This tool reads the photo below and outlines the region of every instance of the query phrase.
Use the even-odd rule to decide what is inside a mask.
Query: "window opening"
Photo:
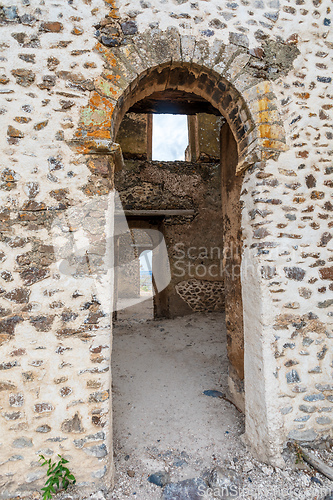
[[[185,152],[189,145],[188,134],[188,128],[187,115],[155,114],[153,116],[153,129],[152,152],[152,160],[163,161],[185,161]]]
[[[153,292],[152,281],[152,250],[146,250],[141,253],[140,258],[140,296],[148,296],[146,297],[152,296]]]

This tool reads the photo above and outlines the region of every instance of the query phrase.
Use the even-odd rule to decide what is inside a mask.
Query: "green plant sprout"
[[[41,466],[48,465],[47,474],[48,478],[45,483],[45,486],[41,489],[43,493],[43,500],[48,500],[52,498],[52,494],[56,493],[55,486],[57,490],[62,489],[68,490],[67,489],[70,484],[75,484],[76,480],[74,476],[65,465],[69,462],[60,455],[57,456],[61,459],[58,462],[52,463],[50,458],[47,460],[43,455],[39,455],[39,460],[42,461]]]

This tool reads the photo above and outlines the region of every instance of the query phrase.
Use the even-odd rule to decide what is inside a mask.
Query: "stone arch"
[[[255,163],[278,157],[281,152],[287,150],[284,124],[279,114],[275,96],[271,83],[267,80],[255,79],[246,66],[250,56],[244,48],[233,45],[226,46],[220,43],[218,52],[215,48],[205,47],[196,52],[195,43],[191,40],[191,50],[184,49],[190,43],[172,30],[137,36],[135,40],[122,46],[110,49],[97,42],[96,49],[105,61],[103,74],[94,82],[95,89],[91,92],[88,104],[82,109],[78,128],[75,134],[74,143],[84,142],[85,146],[80,148],[81,152],[89,152],[89,143],[93,150],[114,152],[118,147],[111,146],[123,116],[135,100],[146,97],[152,93],[152,82],[155,90],[162,91],[166,88],[193,91],[211,103],[225,117],[237,142],[239,160],[236,171],[238,175]]]
[[[113,112],[111,123],[111,139],[115,138],[123,117],[130,107],[136,102],[149,96],[154,92],[162,92],[166,90],[176,90],[195,94],[206,100],[223,115],[229,125],[236,140],[239,160],[237,167],[238,174],[250,165],[261,160],[257,150],[257,127],[245,102],[236,89],[224,78],[204,67],[194,64],[184,64],[171,62],[151,68],[134,80],[126,89],[117,103]]]

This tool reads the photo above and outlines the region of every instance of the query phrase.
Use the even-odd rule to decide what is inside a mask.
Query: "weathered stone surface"
[[[287,382],[288,384],[295,383],[299,383],[301,380],[296,370],[293,369],[292,371],[287,373],[286,378],[287,378]]]
[[[38,403],[34,405],[34,411],[37,413],[41,413],[50,412],[54,410],[54,408],[52,404],[48,403]]]
[[[121,23],[121,28],[124,35],[134,35],[138,30],[136,22],[132,20]]]
[[[17,7],[13,5],[14,6],[1,6],[0,9],[0,24],[19,22],[19,18],[18,14]]]
[[[170,483],[166,485],[163,491],[163,500],[198,500],[202,499],[202,493],[206,491],[207,487],[206,483],[200,478],[193,479],[189,479],[175,483]]]
[[[235,496],[239,490],[240,485],[240,481],[236,474],[233,470],[226,468],[219,467],[215,467],[208,475],[207,480],[209,486],[216,492],[220,492],[220,495],[218,495],[218,498],[231,498]]]
[[[318,417],[316,420],[316,422],[320,425],[328,425],[332,423],[332,419],[328,417],[322,416],[324,417]]]
[[[7,130],[7,134],[9,137],[18,138],[22,138],[24,137],[24,133],[21,131],[17,129],[10,125],[9,125]]]
[[[50,90],[55,86],[56,80],[55,76],[51,75],[44,75],[42,79],[42,83],[38,84],[38,87],[43,90]]]
[[[20,274],[23,281],[26,286],[29,286],[43,280],[49,276],[49,272],[47,269],[35,267],[31,267],[22,271],[21,272]]]
[[[45,332],[50,331],[52,324],[54,320],[54,316],[52,315],[48,315],[50,316],[42,316],[30,317],[30,323],[35,327],[37,331],[41,332]]]
[[[2,27],[0,85],[3,98],[0,108],[3,135],[1,152],[0,273],[1,417],[1,458],[12,475],[5,478],[13,491],[5,495],[14,498],[21,478],[38,491],[41,483],[30,459],[44,447],[46,456],[54,456],[64,438],[67,452],[78,466],[78,482],[98,483],[98,488],[109,480],[113,452],[99,457],[104,436],[95,434],[97,425],[111,436],[108,416],[111,402],[105,389],[110,386],[109,346],[103,330],[111,324],[103,303],[83,307],[97,293],[92,284],[103,265],[103,245],[96,241],[105,229],[88,222],[93,252],[79,265],[74,287],[55,262],[59,256],[41,249],[41,240],[49,247],[58,238],[77,242],[81,238],[78,212],[86,201],[109,195],[115,162],[118,180],[134,181],[120,190],[127,209],[193,209],[191,217],[160,217],[173,273],[171,285],[164,291],[171,312],[226,309],[229,360],[242,379],[244,337],[249,407],[256,411],[247,413],[249,436],[262,459],[279,463],[279,443],[286,441],[289,432],[308,433],[312,430],[323,440],[332,405],[331,381],[332,325],[332,184],[331,148],[332,78],[330,65],[333,49],[328,34],[331,21],[324,1],[314,0],[310,9],[299,0],[293,5],[272,0],[247,2],[173,0],[158,2],[143,0],[94,2],[23,2],[0,7],[0,23]],[[179,161],[168,167],[161,162],[124,166],[110,154],[122,113],[153,92],[167,89],[181,96],[179,103],[198,100],[208,110],[226,115],[232,129],[231,138],[221,116],[217,135],[222,137],[223,149],[216,142],[216,165]],[[221,249],[223,277],[183,275],[176,283],[174,263],[180,260],[202,271],[217,263],[196,251],[200,246]],[[76,422],[61,430],[59,418],[73,420],[72,408],[80,408],[82,447],[77,449],[70,436]],[[22,455],[13,455],[12,441],[21,436],[34,442]],[[83,140],[79,150],[65,142],[73,137]],[[185,241],[185,259],[172,247]],[[148,127],[140,142],[148,152]],[[45,413],[33,410],[48,401]],[[198,119],[198,136],[202,136],[203,122]],[[274,372],[274,386],[264,376]],[[92,447],[90,456],[81,451]]]
[[[11,71],[12,75],[15,77],[16,81],[17,84],[26,87],[30,86],[35,80],[35,74],[33,71],[25,69],[16,69]]]
[[[1,415],[6,419],[4,420],[13,421],[20,419],[22,417],[22,413],[19,411],[16,411],[12,412],[6,412]]]
[[[11,394],[9,397],[9,403],[11,407],[19,407],[23,406],[24,402],[24,397],[22,393],[17,393],[19,394]]]
[[[306,272],[302,269],[298,267],[285,267],[284,270],[287,277],[288,278],[297,281],[302,281],[304,277]]]
[[[333,281],[333,265],[332,267],[322,268],[319,271],[320,277],[325,280],[329,280]]]
[[[261,274],[264,279],[271,279],[275,276],[276,272],[276,267],[274,266],[270,266],[266,265],[268,266],[262,266],[261,270]]]
[[[0,276],[5,282],[9,282],[13,281],[13,277],[11,272],[7,270],[0,272]]]
[[[294,430],[289,433],[288,436],[289,439],[293,439],[297,441],[301,441],[305,442],[309,441],[309,442],[313,441],[317,438],[318,434],[313,430],[315,429],[309,429],[304,431],[300,430]]]
[[[0,370],[9,370],[19,365],[18,361],[14,360],[16,361],[12,361],[4,362],[0,363]]]
[[[33,444],[32,439],[23,437],[22,437],[15,439],[13,442],[12,447],[17,448],[29,448],[33,446]]]
[[[83,448],[83,450],[87,455],[92,456],[98,458],[102,458],[106,456],[108,452],[106,447],[105,444],[100,444],[102,445],[96,445]]]
[[[326,398],[321,394],[315,394],[311,395],[308,395],[303,398],[306,401],[312,401],[310,402],[316,401],[323,400]]]
[[[107,390],[108,391],[103,391],[92,393],[89,397],[89,402],[93,402],[97,403],[98,402],[102,402],[108,399],[109,397],[109,391]]]
[[[203,391],[203,393],[204,395],[216,398],[221,398],[225,397],[225,394],[220,391],[216,390],[207,390]]]
[[[69,395],[73,392],[71,388],[69,387],[63,387],[60,389],[60,393],[62,397],[65,397]]]
[[[41,23],[40,28],[41,31],[47,32],[58,33],[62,31],[63,29],[63,24],[57,21],[48,21],[50,22],[45,22]]]
[[[16,389],[16,385],[11,382],[7,381],[0,381],[0,391],[11,391]]]
[[[322,309],[325,308],[325,309],[333,305],[333,299],[327,299],[327,300],[320,302],[317,304],[317,307]]]
[[[15,288],[9,292],[3,293],[3,297],[9,300],[18,304],[22,304],[30,302],[29,301],[31,291],[25,288]]]
[[[74,417],[72,419],[68,419],[63,422],[61,426],[62,431],[66,433],[80,433],[84,432],[84,429],[82,425],[81,419],[79,415],[79,413],[75,413]]]
[[[309,413],[314,413],[316,411],[316,407],[314,406],[300,405],[299,408],[302,412]]]
[[[47,433],[51,431],[51,427],[49,425],[45,424],[44,424],[40,426],[39,425],[36,429],[36,432],[41,433]]]

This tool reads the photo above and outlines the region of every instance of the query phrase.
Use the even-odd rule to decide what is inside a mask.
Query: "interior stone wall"
[[[168,162],[146,162],[134,160],[125,162],[125,167],[115,174],[115,186],[125,211],[159,211],[158,219],[162,222],[161,228],[167,247],[171,273],[171,282],[163,293],[163,306],[155,311],[157,316],[165,315],[172,317],[191,313],[193,300],[187,300],[193,295],[191,283],[195,280],[204,292],[201,298],[201,310],[224,311],[224,294],[222,285],[224,281],[223,262],[223,233],[217,233],[215,228],[222,225],[220,182],[220,167],[218,163]],[[168,210],[191,211],[186,214],[168,215]],[[180,292],[185,290],[185,283],[189,284],[186,294]],[[210,299],[215,295],[215,300],[209,300],[208,290],[210,290]],[[199,304],[197,303],[194,310],[198,310]],[[181,288],[176,286],[182,282]]]
[[[132,298],[140,296],[140,263],[137,250],[133,246],[134,239],[130,232],[119,236],[118,250],[117,283],[117,294],[119,298]]]
[[[108,195],[110,172],[122,158],[112,139],[139,82],[150,74],[158,87],[158,74],[150,69],[178,62],[192,79],[177,84],[192,88],[220,108],[236,137],[239,156],[238,172],[244,171],[241,195],[242,213],[242,284],[245,354],[246,433],[250,444],[260,458],[282,466],[281,451],[286,439],[313,440],[332,436],[332,260],[332,115],[331,70],[332,53],[331,6],[320,0],[275,1],[271,0],[218,0],[190,2],[92,0],[85,2],[59,0],[56,4],[31,0],[18,3],[8,0],[0,7],[1,50],[0,107],[2,128],[0,170],[1,216],[0,335],[1,348],[0,379],[2,461],[0,467],[3,499],[38,490],[44,481],[37,461],[39,452],[54,458],[57,452],[69,457],[80,488],[110,488],[112,480],[110,377],[110,314],[97,285],[105,283],[92,264],[72,275],[59,271],[54,254],[53,222],[73,206],[84,206]],[[89,210],[94,216],[111,224],[110,210],[104,206]],[[92,230],[91,245],[102,232],[95,222],[86,227],[81,220],[81,227]],[[105,243],[93,253],[108,264]],[[72,234],[76,224],[69,223],[64,234]]]
[[[128,158],[134,157],[135,158],[147,159],[148,151],[148,118],[146,114],[127,113],[125,116],[119,129],[116,140],[121,146],[123,157]]]

